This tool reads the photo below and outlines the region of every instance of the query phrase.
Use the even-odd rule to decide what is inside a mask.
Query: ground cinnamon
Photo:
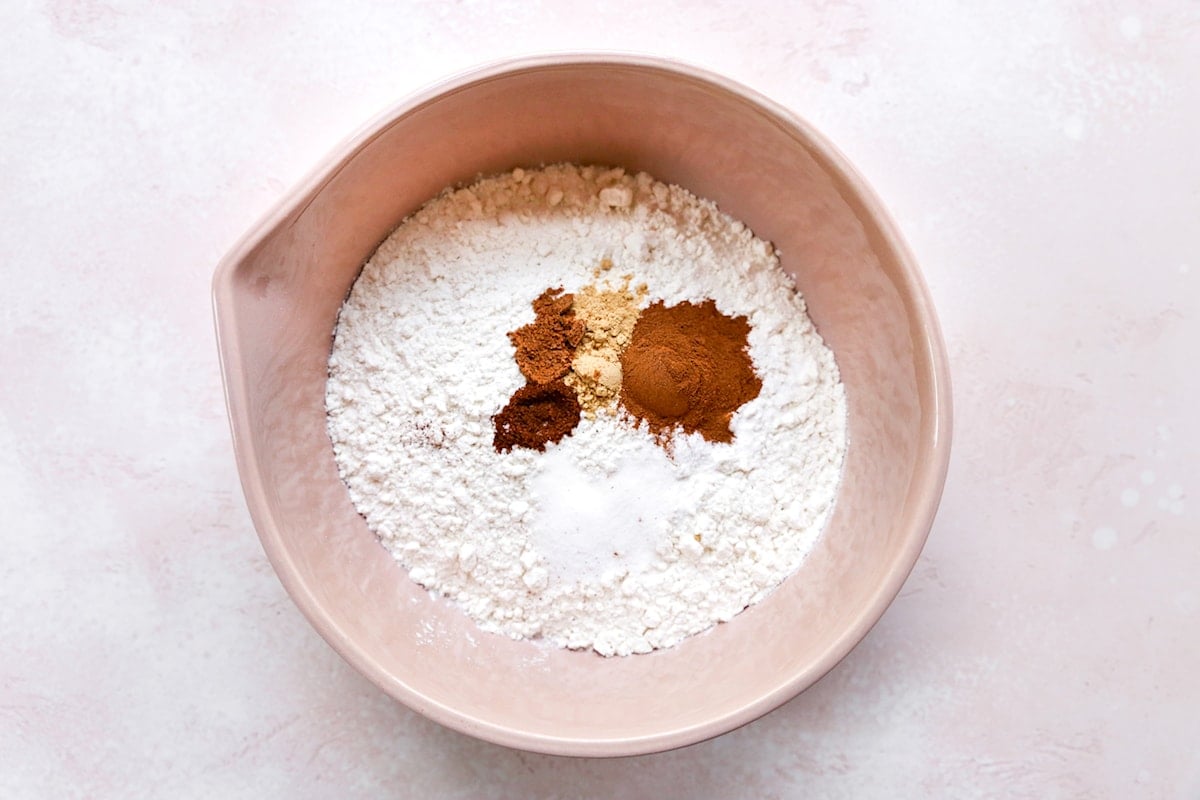
[[[762,387],[746,347],[750,324],[745,316],[730,317],[721,313],[711,299],[699,304],[687,302],[668,307],[660,300],[643,311],[634,327],[631,341],[621,358],[623,377],[620,400],[625,409],[638,420],[644,420],[660,441],[668,441],[674,431],[699,432],[710,442],[731,442],[734,436],[729,426],[733,413],[745,403],[757,397]]]

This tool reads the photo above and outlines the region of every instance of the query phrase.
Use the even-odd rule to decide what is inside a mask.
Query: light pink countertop
[[[0,262],[4,271],[0,338],[0,797],[427,797],[1200,798],[1200,100],[1200,3],[977,4],[969,14],[952,4],[834,3],[481,2],[265,4],[56,1],[8,11],[0,33]],[[570,760],[518,753],[452,733],[395,704],[342,662],[299,616],[266,562],[242,502],[225,419],[207,295],[213,266],[234,240],[328,149],[379,109],[428,82],[482,61],[528,52],[582,48],[632,50],[677,57],[732,76],[794,108],[839,143],[893,210],[927,275],[951,353],[956,409],[955,451],[941,511],[922,559],[898,600],[862,645],[817,686],[767,717],[721,739],[664,755],[617,761]]]

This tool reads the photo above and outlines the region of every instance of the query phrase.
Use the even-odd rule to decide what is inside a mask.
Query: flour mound
[[[800,565],[823,529],[837,491],[846,445],[846,401],[834,358],[815,330],[800,297],[770,246],[707,201],[641,174],[561,164],[534,171],[518,170],[443,193],[405,220],[368,261],[341,311],[329,364],[326,406],[336,462],[356,509],[416,582],[452,600],[486,630],[619,656],[668,646],[732,617],[770,592]],[[722,313],[749,319],[748,349],[763,388],[731,418],[732,444],[707,442],[699,433],[674,436],[669,455],[651,433],[621,413],[586,415],[570,435],[538,452],[518,447],[500,454],[492,446],[493,418],[524,383],[507,333],[534,322],[530,302],[552,286],[572,293],[595,282],[595,265],[611,259],[614,282],[625,275],[648,287],[639,304],[713,301]]]

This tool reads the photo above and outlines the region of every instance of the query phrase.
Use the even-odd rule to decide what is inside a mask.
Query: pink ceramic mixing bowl
[[[589,756],[644,753],[686,745],[730,730],[771,710],[815,682],[863,638],[897,593],[920,553],[940,498],[949,454],[951,410],[946,358],[931,303],[915,263],[880,203],[839,152],[808,125],[763,97],[722,78],[673,63],[623,56],[559,56],[509,62],[452,79],[384,114],[333,154],[240,242],[218,267],[214,281],[216,325],[236,455],[246,498],[266,553],[300,610],[343,657],[390,695],[446,726],[495,742],[536,751]],[[338,476],[325,426],[324,388],[336,314],[363,262],[399,221],[447,185],[514,168],[562,161],[614,165],[648,173],[712,200],[778,247],[841,369],[849,404],[849,441],[844,480],[827,530],[801,568],[770,596],[726,624],[653,654],[608,659],[484,633],[450,602],[433,598],[410,579],[357,515]]]

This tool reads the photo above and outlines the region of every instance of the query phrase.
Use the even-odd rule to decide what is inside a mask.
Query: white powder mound
[[[330,362],[326,404],[336,460],[355,507],[415,581],[455,601],[486,630],[620,656],[666,647],[731,617],[761,599],[799,566],[826,523],[838,487],[846,444],[846,404],[838,370],[771,247],[709,202],[643,174],[561,165],[534,171],[519,170],[438,196],[399,226],[367,263],[341,311]],[[625,415],[600,414],[542,453],[520,448],[499,454],[492,446],[493,418],[523,383],[507,333],[534,320],[530,302],[550,286],[572,291],[596,281],[592,271],[604,257],[613,261],[612,276],[631,274],[650,289],[643,303],[714,300],[721,313],[750,319],[748,349],[763,386],[759,395],[734,414],[732,444],[710,443],[697,434],[675,436],[671,457]]]

